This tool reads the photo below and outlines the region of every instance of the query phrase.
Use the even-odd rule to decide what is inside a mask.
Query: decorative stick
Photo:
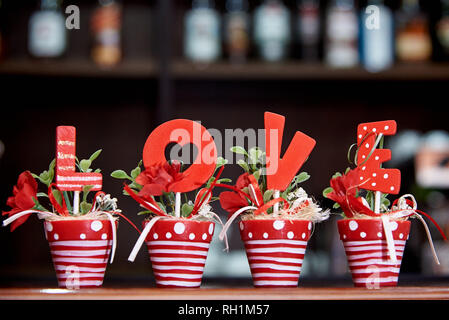
[[[381,199],[382,193],[379,191],[375,191],[375,195],[374,210],[375,213],[378,214],[380,213]]]
[[[80,191],[74,191],[73,204],[73,214],[75,215],[79,214],[80,195]]]
[[[176,192],[175,195],[175,216],[176,218],[180,218],[181,200],[181,194],[180,192]]]

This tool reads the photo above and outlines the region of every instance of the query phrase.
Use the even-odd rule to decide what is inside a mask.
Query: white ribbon
[[[46,211],[41,211],[30,209],[32,210],[26,210],[18,213],[4,220],[2,223],[3,226],[7,226],[14,221],[28,214],[37,213],[39,219],[46,219],[52,217],[60,217],[54,213]],[[96,212],[90,212],[88,213],[101,214],[105,214],[110,222],[111,223],[113,243],[112,243],[110,264],[111,262],[112,264],[115,254],[117,242],[116,229],[115,221],[113,217],[110,213],[102,211],[98,211]]]
[[[151,229],[158,220],[165,219],[170,219],[174,217],[170,216],[156,216],[151,219],[146,225],[139,237],[132,250],[128,258],[128,261],[133,262],[134,262],[136,256]]]
[[[393,263],[397,264],[397,260],[395,246],[391,228],[390,225],[389,217],[385,215],[381,215],[381,219],[383,224],[385,236],[386,236],[387,245],[390,259]]]
[[[219,235],[219,239],[222,240],[223,240],[224,237],[227,237],[226,233],[232,223],[237,217],[239,215],[244,212],[248,210],[257,210],[257,207],[251,206],[245,206],[247,207],[243,207],[234,212],[223,227],[222,230]]]
[[[430,231],[425,221],[420,214],[419,214],[414,210],[417,210],[417,204],[416,200],[413,195],[409,194],[405,194],[399,198],[397,206],[399,211],[389,215],[388,216],[393,218],[414,217],[418,218],[423,225],[425,229],[429,244],[431,248],[433,257],[436,264],[441,265],[439,260],[435,249]],[[389,248],[390,259],[392,256],[392,252],[390,248],[391,246],[394,250],[394,242],[392,238],[391,229],[389,229],[389,234],[391,235],[391,239],[389,241],[389,235],[387,235],[387,229],[389,227],[389,223],[384,222],[384,215],[382,215],[382,219],[384,223],[384,228],[387,240],[388,250]],[[407,208],[406,199],[407,197],[411,198],[413,202],[413,208],[411,209]],[[395,250],[394,253],[394,257],[396,257]],[[386,229],[385,225],[388,225]]]
[[[112,234],[112,239],[113,241],[111,250],[111,254],[110,263],[112,264],[114,259],[117,243],[116,228],[115,221],[113,217],[110,213],[102,211],[98,213],[102,213],[106,215],[111,224]]]
[[[133,262],[134,262],[138,252],[143,244],[147,236],[153,227],[156,222],[160,220],[163,220],[180,219],[170,215],[165,215],[167,216],[156,216],[151,219],[146,225],[135,244],[128,258],[128,261]],[[218,215],[210,211],[209,213],[211,213],[213,217],[217,220],[218,223],[224,227],[222,221]],[[227,237],[225,239],[225,246],[226,246],[225,250],[228,250],[229,248]],[[196,216],[197,217],[204,217],[196,215],[192,220],[194,220]],[[221,237],[220,240],[224,240]]]

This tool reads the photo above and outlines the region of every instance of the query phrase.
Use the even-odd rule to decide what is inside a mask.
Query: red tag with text
[[[76,128],[72,126],[58,126],[56,129],[56,163],[55,167],[56,185],[61,191],[82,191],[84,186],[91,185],[93,186],[92,191],[97,191],[102,189],[102,173],[86,172],[75,172],[76,166]]]

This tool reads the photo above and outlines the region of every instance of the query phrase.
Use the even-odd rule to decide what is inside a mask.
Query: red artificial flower
[[[144,187],[139,191],[139,196],[145,199],[152,196],[158,196],[163,194],[163,192],[169,192],[172,184],[181,180],[184,175],[180,172],[181,164],[174,160],[171,164],[167,162],[163,164],[153,165],[155,166],[148,167],[142,172],[138,176],[135,181]]]
[[[246,172],[239,176],[236,182],[235,187],[240,190],[241,190],[248,186],[251,182],[249,178],[250,174]]]
[[[326,197],[332,200],[339,204],[346,216],[349,218],[354,216],[354,212],[366,214],[372,216],[377,215],[363,203],[361,198],[356,197],[357,188],[360,186],[359,181],[359,168],[356,168],[341,176],[331,179],[330,184],[333,190]]]
[[[248,202],[247,198],[240,192],[229,191],[225,191],[220,193],[219,198],[220,203],[223,209],[227,211],[232,214],[239,209],[243,207],[248,206]],[[248,186],[250,183],[249,177],[249,173],[245,173],[239,176],[234,187],[237,190],[241,190]]]
[[[25,171],[19,175],[17,185],[13,187],[13,195],[7,199],[7,205],[13,209],[9,211],[3,211],[1,215],[7,215],[10,217],[20,212],[31,209],[36,205],[33,199],[37,199],[37,191],[38,187],[37,183],[29,171]],[[13,231],[27,220],[29,216],[29,214],[19,218],[11,223],[11,231]]]

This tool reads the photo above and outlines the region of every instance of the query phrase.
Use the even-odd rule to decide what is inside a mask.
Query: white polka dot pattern
[[[393,234],[397,261],[397,265],[390,260],[388,248],[383,229],[382,221],[379,219],[346,219],[338,221],[338,226],[340,237],[343,242],[354,285],[357,287],[377,288],[397,285],[403,253],[406,242],[403,238],[409,233],[410,221],[389,222],[395,227]],[[357,222],[357,228],[353,227]]]

